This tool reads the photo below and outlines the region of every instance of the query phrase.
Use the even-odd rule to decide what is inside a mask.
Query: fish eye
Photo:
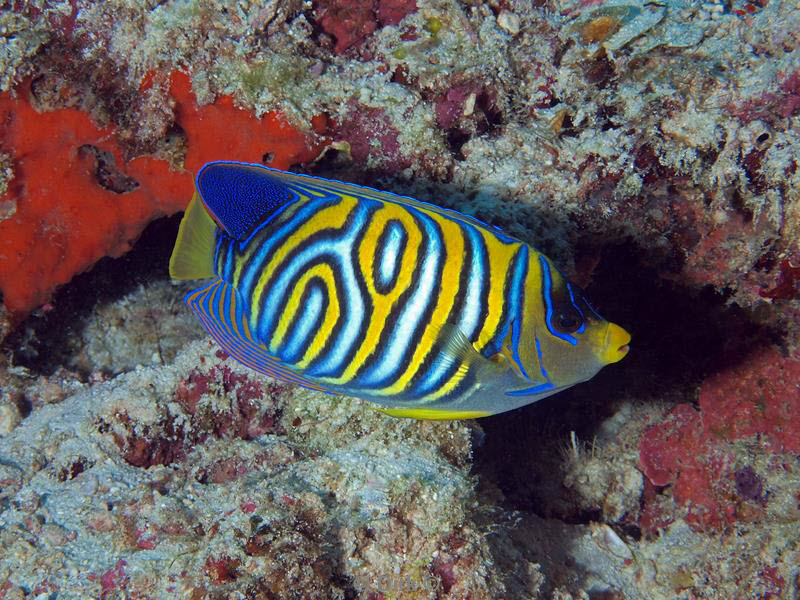
[[[572,333],[578,330],[583,323],[583,319],[571,311],[569,312],[563,312],[558,314],[555,319],[555,323],[559,330],[565,333]]]

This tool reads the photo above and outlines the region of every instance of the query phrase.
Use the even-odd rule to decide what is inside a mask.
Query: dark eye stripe
[[[542,271],[543,295],[546,310],[545,319],[546,326],[550,334],[566,341],[574,346],[578,344],[578,340],[574,336],[567,334],[563,334],[555,330],[552,324],[553,311],[552,290],[552,280],[549,266],[545,258],[540,255],[539,260]]]
[[[584,296],[583,301],[598,320],[602,321],[605,320],[586,298]]]
[[[583,312],[575,301],[572,285],[567,281],[567,287],[572,305],[581,316],[582,322],[580,326],[575,333],[579,334],[584,333],[586,327],[586,323],[585,316]]]
[[[523,287],[527,273],[528,261],[528,251],[526,246],[521,246],[517,259],[512,286],[509,296],[511,305],[512,323],[512,358],[518,366],[521,372],[526,379],[530,379],[523,365],[521,357],[519,355],[519,341],[523,317],[522,312],[522,300],[524,296]]]

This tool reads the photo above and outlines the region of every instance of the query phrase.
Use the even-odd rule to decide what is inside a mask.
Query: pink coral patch
[[[645,430],[639,444],[640,466],[646,477],[655,486],[671,485],[675,503],[684,507],[687,522],[696,529],[714,528],[737,519],[737,506],[734,501],[761,501],[761,494],[748,489],[758,484],[757,474],[750,469],[735,469],[734,452],[730,443],[743,439],[759,437],[776,452],[800,453],[800,361],[785,357],[773,346],[761,351],[744,363],[730,368],[708,378],[701,387],[699,412],[687,404],[681,404],[672,409],[665,419]],[[666,520],[654,510],[656,498],[651,494],[644,501],[643,515],[647,516],[648,523]],[[744,472],[757,482],[747,487]]]
[[[481,90],[479,85],[472,83],[453,86],[446,93],[435,100],[434,107],[437,123],[444,129],[452,129],[463,115],[467,98],[472,94],[477,95]]]
[[[416,0],[379,0],[375,2],[364,2],[357,0],[321,0],[316,3],[315,14],[318,21],[323,30],[335,38],[334,53],[341,54],[349,49],[360,45],[381,26],[396,25],[407,15],[417,10]]]
[[[371,3],[365,3],[358,0],[323,0],[317,3],[317,18],[320,25],[326,32],[335,37],[336,41],[334,51],[340,55],[348,49],[361,43],[376,30],[377,25]]]
[[[338,137],[350,144],[351,154],[354,160],[360,163],[366,163],[370,158],[373,164],[377,164],[393,171],[407,168],[411,163],[410,159],[402,155],[399,139],[399,131],[391,121],[383,109],[358,105],[355,101],[350,101],[351,109],[338,129]]]
[[[696,445],[702,432],[702,426],[698,418],[697,412],[689,404],[680,404],[674,408],[663,422],[652,426],[646,430],[640,442],[640,463],[646,476],[655,486],[664,486],[674,483],[678,472],[685,458],[684,453],[677,451],[688,444]]]
[[[800,453],[800,361],[784,357],[772,346],[744,364],[712,376],[702,386],[699,401],[706,433],[732,440],[761,434],[776,452]]]
[[[119,559],[113,568],[108,570],[98,577],[96,574],[89,574],[87,578],[91,581],[99,581],[102,589],[102,598],[114,597],[119,591],[127,586],[129,578],[125,571],[127,563],[124,559]]]
[[[416,0],[382,0],[378,2],[377,11],[377,17],[379,22],[384,26],[391,25],[396,25],[409,14],[417,10]]]

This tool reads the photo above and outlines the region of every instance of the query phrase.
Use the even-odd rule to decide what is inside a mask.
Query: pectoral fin
[[[507,369],[506,358],[500,353],[488,358],[479,353],[463,332],[455,325],[447,323],[441,327],[437,337],[437,343],[440,348],[440,354],[438,360],[457,364],[464,375],[470,370],[474,370],[479,379],[500,375]]]
[[[469,374],[473,374],[481,387],[500,386],[510,376],[514,377],[505,356],[500,352],[489,358],[480,354],[462,331],[455,325],[448,323],[440,328],[436,335],[437,356],[433,367],[434,371],[445,370],[453,374],[447,378],[446,384],[425,398],[420,406],[413,406],[413,399],[408,405],[391,407],[375,406],[376,409],[391,416],[433,420],[464,419],[475,418],[490,415],[493,411],[470,408],[458,408],[458,402],[440,401],[439,396],[444,397],[452,390]]]

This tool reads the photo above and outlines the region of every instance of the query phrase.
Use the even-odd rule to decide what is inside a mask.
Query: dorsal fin
[[[213,218],[228,235],[239,240],[244,239],[258,226],[268,221],[296,198],[293,192],[267,169],[259,165],[226,161],[209,162],[201,169],[196,178],[197,189],[204,205]]]
[[[289,185],[296,186],[302,190],[309,190],[313,196],[326,195],[331,196],[346,195],[370,198],[416,208],[441,215],[449,219],[465,223],[491,232],[503,241],[514,241],[514,238],[504,233],[499,229],[471,216],[453,209],[448,209],[407,196],[403,196],[369,187],[320,177],[276,170],[268,167],[263,167],[269,174],[271,170],[276,181]]]

